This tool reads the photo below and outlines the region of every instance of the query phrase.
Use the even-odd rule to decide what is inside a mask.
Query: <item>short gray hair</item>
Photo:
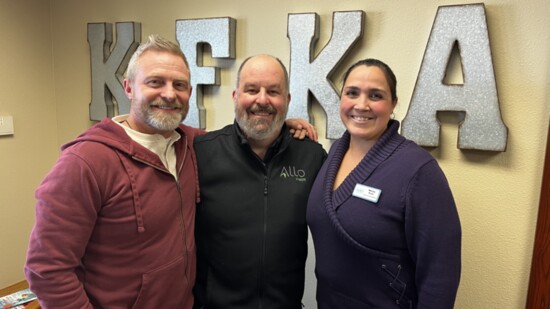
[[[129,61],[126,73],[126,78],[131,82],[133,82],[137,73],[137,63],[142,54],[148,50],[169,52],[182,58],[188,70],[189,70],[189,65],[186,58],[179,45],[156,34],[151,34],[146,42],[141,43],[132,56]]]

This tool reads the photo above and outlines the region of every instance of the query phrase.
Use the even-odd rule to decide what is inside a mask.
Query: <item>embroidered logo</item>
[[[305,171],[301,169],[298,169],[294,166],[289,166],[287,167],[283,167],[280,173],[280,177],[285,178],[293,178],[298,181],[302,182],[307,180]]]

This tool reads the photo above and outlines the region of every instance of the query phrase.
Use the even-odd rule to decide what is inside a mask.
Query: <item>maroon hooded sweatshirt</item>
[[[43,308],[191,308],[193,303],[192,291],[196,266],[194,234],[195,207],[198,197],[197,165],[193,145],[193,137],[204,132],[182,125],[176,130],[182,137],[175,144],[177,163],[177,179],[164,167],[158,156],[131,139],[120,126],[106,118],[73,141],[63,146],[60,158],[36,191],[36,221],[30,238],[25,273],[31,289],[37,296]]]

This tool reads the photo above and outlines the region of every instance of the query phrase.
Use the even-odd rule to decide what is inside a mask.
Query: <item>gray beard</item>
[[[271,137],[275,134],[278,134],[284,122],[284,119],[275,119],[270,126],[268,120],[256,120],[252,121],[248,119],[244,119],[240,118],[242,119],[237,119],[237,123],[247,138],[255,140],[263,140],[267,138]]]
[[[160,113],[153,113],[149,112],[146,116],[145,122],[152,127],[158,130],[167,131],[171,130],[175,130],[184,119],[181,115],[174,116],[168,115],[160,115]]]

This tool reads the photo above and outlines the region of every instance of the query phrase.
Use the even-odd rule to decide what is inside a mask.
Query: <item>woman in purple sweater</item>
[[[461,227],[455,203],[446,178],[435,159],[425,150],[398,134],[399,122],[390,118],[397,103],[395,75],[385,63],[375,59],[366,59],[353,64],[344,75],[340,106],[340,116],[347,130],[332,146],[329,155],[317,177],[309,197],[307,218],[313,238],[316,256],[317,296],[318,308],[453,308],[460,278],[461,264]]]

